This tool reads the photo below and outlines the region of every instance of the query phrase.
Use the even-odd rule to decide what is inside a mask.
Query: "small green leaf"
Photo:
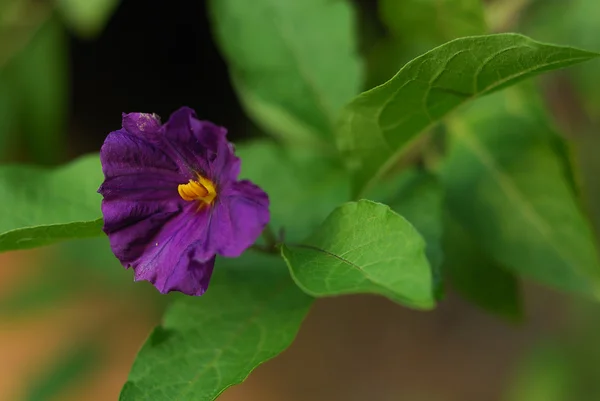
[[[449,126],[452,135],[448,158],[442,167],[441,174],[446,190],[447,205],[452,215],[493,258],[508,269],[559,289],[587,295],[597,299],[600,295],[600,265],[594,244],[593,234],[578,205],[567,178],[563,163],[550,144],[557,139],[546,121],[536,115],[531,103],[524,102],[518,91],[512,90],[483,100],[472,106],[461,119],[452,119]]]
[[[361,194],[397,162],[410,142],[458,106],[476,97],[490,93],[542,72],[552,70],[595,58],[598,54],[577,49],[540,43],[518,34],[498,34],[485,36],[462,38],[447,43],[411,61],[386,83],[358,96],[344,109],[337,134],[339,147],[346,159],[348,166],[353,172],[353,189],[355,194]]]
[[[120,401],[187,401],[203,401],[214,400],[227,388],[243,381],[255,367],[275,356],[288,347],[294,338],[312,302],[311,298],[299,291],[290,278],[281,259],[274,256],[257,255],[248,252],[238,259],[218,259],[214,277],[206,294],[201,297],[178,297],[166,312],[163,324],[155,329],[139,353],[120,397]]]
[[[444,252],[445,258],[443,266],[443,270],[448,276],[454,288],[467,300],[487,311],[514,321],[520,321],[523,315],[523,303],[519,283],[515,275],[502,267],[481,249],[479,245],[465,229],[450,216],[446,216],[444,230]]]
[[[86,38],[92,38],[98,36],[101,32],[111,16],[120,3],[120,0],[57,0],[58,8],[67,24],[81,37]]]
[[[428,309],[434,306],[432,275],[425,253],[425,242],[412,225],[385,205],[365,200],[347,203],[335,209],[317,230],[301,244],[287,244],[282,247],[282,253],[297,284],[306,292],[316,297],[361,293],[370,293],[383,295],[399,303],[416,308]]]
[[[324,218],[339,204],[349,199],[350,195],[349,181],[346,173],[342,166],[322,157],[318,157],[312,152],[294,147],[281,147],[270,141],[262,140],[236,145],[236,152],[242,160],[242,168],[241,177],[249,179],[261,187],[268,193],[270,201],[271,223],[275,229],[284,227],[286,238],[293,241],[304,238],[321,223]]]
[[[263,129],[274,135],[297,141],[332,138],[335,122],[342,107],[359,92],[361,83],[361,64],[357,53],[356,34],[353,9],[348,2],[341,0],[254,0],[214,0],[210,2],[216,38],[228,63],[233,82],[248,113]]]
[[[426,243],[426,254],[432,268],[435,291],[440,297],[442,293],[442,276],[440,268],[443,259],[442,242],[443,223],[442,225],[443,189],[435,176],[429,173],[415,169],[409,169],[398,176],[392,181],[386,181],[369,193],[369,198],[377,200],[389,205],[391,209],[398,213],[410,222],[424,238]]]
[[[32,166],[9,165],[0,167],[0,196],[3,206],[0,210],[0,252],[46,245],[63,240],[101,235],[102,220],[100,206],[102,197],[96,192],[103,178],[98,155],[90,155],[78,159],[67,165],[54,169],[48,169]]]

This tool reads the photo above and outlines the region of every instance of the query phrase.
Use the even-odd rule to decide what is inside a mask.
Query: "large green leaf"
[[[242,170],[241,177],[250,179],[266,191],[270,199],[271,223],[276,229],[283,227],[287,238],[294,241],[306,237],[336,206],[350,199],[349,181],[343,166],[334,163],[325,158],[315,156],[312,152],[294,147],[283,148],[270,141],[263,140],[241,144],[235,148],[242,161]]]
[[[5,80],[6,79],[5,74],[0,73],[0,160],[6,162],[6,158],[10,157],[10,153],[14,135],[16,129],[17,123],[15,108],[9,86]]]
[[[461,37],[487,34],[487,29],[483,11],[482,0],[379,0],[379,12],[380,18],[387,28],[388,35],[382,38],[367,49],[367,88],[372,88],[388,80],[405,64],[413,58],[427,51],[448,41]]]
[[[364,89],[370,89],[380,85],[387,81],[396,74],[401,67],[413,58],[414,54],[401,42],[394,38],[384,37],[370,45],[365,52],[366,71],[365,84]],[[420,54],[423,52],[418,52],[415,54]]]
[[[8,165],[0,167],[0,198],[3,206],[0,210],[0,252],[10,250],[30,248],[40,246],[67,239],[101,235],[102,220],[100,206],[102,197],[96,192],[103,178],[99,159],[97,155],[89,155],[76,160],[69,164],[52,170],[31,166]]]
[[[81,37],[88,38],[98,36],[119,4],[121,0],[57,0],[58,8],[67,24]]]
[[[521,35],[511,34],[500,34],[458,39],[445,44],[411,61],[386,83],[358,96],[344,109],[337,134],[339,147],[346,159],[349,167],[353,172],[353,187],[356,194],[361,193],[398,161],[409,143],[455,108],[469,100],[505,87],[525,78],[550,70],[563,67],[594,58],[598,54],[572,48],[539,43]]]
[[[170,306],[165,315],[163,324],[155,329],[139,353],[120,397],[121,401],[145,400],[152,401],[202,401],[213,400],[227,388],[244,380],[255,367],[277,355],[291,344],[312,302],[311,298],[301,292],[294,284],[280,259],[276,257],[247,253],[238,259],[218,259],[215,274],[206,294],[201,297],[180,297]]]
[[[306,292],[317,297],[359,293],[381,294],[397,302],[416,308],[431,308],[434,304],[432,275],[425,253],[425,241],[412,225],[385,205],[365,200],[344,204],[333,211],[320,227],[308,238],[300,244],[287,244],[282,247],[282,253],[296,282]]]
[[[545,41],[558,41],[574,46],[600,51],[600,36],[598,32],[598,16],[600,12],[600,3],[595,0],[573,0],[566,2],[559,0],[548,0],[529,11],[523,19],[523,30]],[[569,74],[576,86],[577,92],[583,97],[582,101],[586,104],[587,111],[598,119],[600,115],[597,106],[600,102],[600,83],[597,78],[597,72],[600,67],[600,59],[593,62],[587,63],[571,70]]]
[[[502,267],[484,251],[480,247],[477,241],[451,216],[446,216],[444,230],[444,258],[443,271],[449,278],[454,288],[466,299],[484,310],[515,321],[521,320],[523,312],[523,303],[518,280],[515,274]]]
[[[590,295],[597,299],[600,294],[600,267],[591,230],[580,210],[566,176],[564,167],[551,144],[556,138],[542,116],[537,116],[535,107],[515,89],[483,100],[474,105],[462,117],[451,120],[450,129],[452,134],[449,155],[441,171],[446,190],[448,207],[453,216],[493,258],[509,269],[560,289]]]
[[[577,171],[584,201],[598,233],[600,231],[600,182],[597,178],[600,173],[600,159],[597,152],[600,147],[600,137],[597,133],[600,129],[600,82],[597,75],[600,68],[600,60],[594,60],[571,69],[558,79],[546,83],[549,104],[553,105],[554,117],[564,129],[564,133],[571,141],[573,164]],[[580,46],[598,51],[600,50],[600,36],[598,28],[598,15],[600,15],[600,2],[593,0],[572,0],[568,2],[557,0],[548,0],[531,8],[524,18],[523,29],[542,39],[552,41],[557,40],[575,46]]]
[[[460,37],[485,34],[487,30],[483,10],[482,0],[380,0],[379,11],[381,18],[393,35],[406,42],[414,41],[425,42],[435,45]]]
[[[268,132],[275,135],[302,141],[331,137],[335,122],[342,107],[359,92],[361,83],[361,65],[357,53],[353,10],[346,0],[212,0],[211,7],[216,37],[227,60],[234,84],[248,113]]]
[[[59,21],[55,18],[50,18],[42,24],[26,47],[18,54],[7,68],[7,78],[13,80],[12,92],[14,101],[18,101],[20,119],[24,140],[30,155],[36,163],[50,164],[62,161],[66,151],[66,126],[68,95],[68,57],[66,49],[66,42],[67,38]]]

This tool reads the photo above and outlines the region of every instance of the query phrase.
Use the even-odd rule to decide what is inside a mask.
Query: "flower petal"
[[[147,280],[153,283],[159,291],[164,293],[175,290],[181,291],[191,295],[200,295],[206,290],[214,262],[215,254],[204,252],[202,245],[206,238],[209,214],[207,209],[199,212],[195,212],[197,205],[190,204],[181,212],[165,223],[151,241],[141,256],[131,264],[135,271],[135,280]]]
[[[120,201],[102,201],[102,211],[104,218],[104,232],[108,235],[112,251],[124,266],[128,267],[139,259],[166,223],[181,213],[181,208],[164,202],[142,202]]]
[[[267,194],[258,187],[249,181],[245,180],[232,184],[226,192],[221,194],[212,212],[208,236],[210,248],[220,255],[228,257],[238,257],[256,241],[269,221],[269,200]]]
[[[157,174],[139,173],[138,174],[124,175],[114,177],[106,178],[99,191],[103,196],[105,201],[119,200],[144,201],[150,201],[171,200],[177,202],[185,202],[179,197],[177,188],[181,180],[177,180],[178,176],[171,176],[161,173]]]
[[[138,281],[142,280],[149,281],[163,294],[173,291],[178,291],[191,296],[199,296],[204,294],[208,287],[215,263],[215,257],[203,262],[194,257],[194,248],[190,247],[185,255],[176,264],[172,266],[170,272],[154,272],[147,270],[136,269],[135,280]]]
[[[156,135],[160,130],[161,126],[159,117],[155,114],[143,113],[123,113],[122,118],[122,126],[127,132],[133,135],[147,136]]]
[[[186,177],[180,174],[176,164],[163,152],[155,146],[141,138],[121,130],[110,133],[101,149],[100,154],[105,180],[99,189],[99,191],[107,201],[118,199],[140,200],[179,199],[177,189],[178,185],[186,182]]]
[[[143,172],[144,173],[161,172],[169,174],[178,174],[179,170],[177,164],[162,150],[156,145],[142,137],[133,135],[123,129],[109,133],[100,151],[100,155],[103,171],[106,177],[111,177]]]
[[[180,168],[192,174],[199,173],[205,177],[223,186],[236,179],[240,171],[240,160],[235,156],[233,146],[227,140],[226,136],[227,132],[225,128],[216,125],[208,121],[198,120],[194,111],[188,107],[183,107],[173,113],[164,127],[165,132],[163,136],[164,140],[167,144],[167,150],[178,163]]]
[[[206,227],[208,227],[208,210],[195,213],[196,204],[188,204],[183,208],[177,203],[113,201],[103,203],[103,212],[105,220],[104,230],[109,237],[112,251],[125,267],[133,267],[136,280],[148,280],[161,292],[180,291],[190,295],[201,295],[206,289],[211,275],[215,257],[215,253],[205,253],[201,245],[206,237]]]

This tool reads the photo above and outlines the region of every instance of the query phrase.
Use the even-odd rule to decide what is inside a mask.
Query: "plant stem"
[[[265,241],[265,245],[257,244],[251,245],[251,249],[255,250],[262,253],[273,254],[279,254],[279,245],[282,241],[282,239],[278,239],[270,225],[267,225],[263,231],[262,236]]]
[[[279,242],[271,226],[267,225],[263,231],[262,236],[265,241],[267,246],[270,247],[275,247],[278,243]]]

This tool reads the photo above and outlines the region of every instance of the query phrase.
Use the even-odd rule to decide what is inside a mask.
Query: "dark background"
[[[85,141],[81,141],[79,129],[73,136],[82,152],[98,150],[107,133],[120,127],[120,113],[138,111],[156,113],[166,120],[169,114],[184,104],[196,110],[200,117],[230,127],[230,135],[235,139],[248,135],[238,130],[245,118],[228,79],[227,68],[212,40],[205,1],[179,0],[166,2],[157,0],[125,0],[119,7],[108,23],[104,31],[97,39],[85,40],[70,34],[72,82],[71,108],[75,127],[84,127]]]

